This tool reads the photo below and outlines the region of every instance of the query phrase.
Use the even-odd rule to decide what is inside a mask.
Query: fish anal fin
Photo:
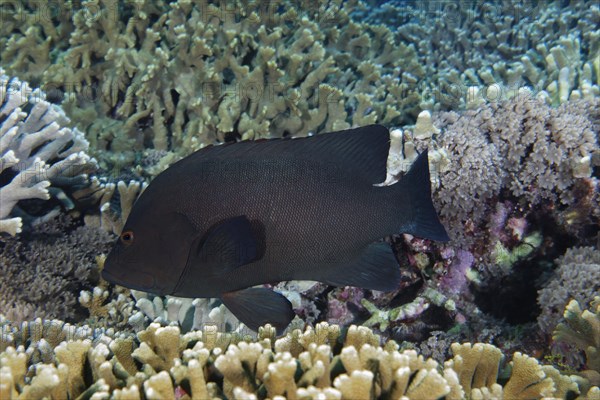
[[[257,331],[259,327],[268,323],[275,327],[280,334],[289,324],[295,315],[290,302],[282,295],[269,289],[263,288],[248,288],[232,292],[223,293],[221,298],[226,307],[242,322],[252,330]]]
[[[327,271],[326,277],[320,280],[328,284],[335,286],[353,286],[371,290],[386,291],[392,291],[398,289],[401,277],[399,265],[391,247],[388,243],[382,242],[375,242],[366,246],[358,256],[347,262],[338,262],[335,264],[326,266],[322,269]]]

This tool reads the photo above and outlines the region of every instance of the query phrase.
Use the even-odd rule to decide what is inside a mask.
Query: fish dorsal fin
[[[350,261],[338,263],[334,265],[329,265],[327,269],[327,275],[319,280],[334,286],[354,286],[372,290],[387,291],[391,291],[396,290],[399,286],[401,277],[399,264],[390,245],[385,242],[375,242],[368,245]]]
[[[268,323],[275,327],[279,334],[287,327],[295,315],[290,302],[282,295],[269,289],[263,288],[248,288],[237,291],[224,293],[221,298],[226,307],[242,322],[252,330],[257,331],[259,327]]]
[[[357,178],[361,177],[372,184],[383,182],[386,176],[386,167],[390,143],[389,133],[388,129],[381,125],[370,125],[368,126],[341,131],[316,135],[310,138],[296,139],[292,140],[304,140],[297,151],[303,153],[303,158],[309,158],[338,167],[341,171],[348,172],[352,171],[352,175]]]
[[[203,277],[216,276],[231,271],[256,259],[258,255],[258,244],[252,229],[249,219],[245,216],[237,216],[219,222],[212,227],[204,237],[197,241],[192,247],[192,251],[188,263],[195,268],[201,268]]]
[[[370,125],[363,127],[299,138],[272,139],[252,141],[245,141],[229,144],[209,146],[199,150],[191,156],[178,162],[184,168],[186,163],[199,163],[220,160],[252,160],[250,161],[281,159],[286,157],[295,159],[312,160],[323,164],[324,169],[333,164],[342,171],[351,171],[354,177],[363,179],[371,183],[379,183],[384,181],[386,176],[386,166],[390,142],[388,129],[381,125]]]

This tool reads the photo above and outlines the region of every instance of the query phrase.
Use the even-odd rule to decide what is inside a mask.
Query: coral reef
[[[597,291],[594,261],[586,261],[587,266],[559,269],[553,280],[548,281],[553,263],[571,243],[595,244],[599,212],[597,164],[592,160],[598,152],[598,100],[567,102],[555,108],[524,93],[520,96],[501,102],[483,104],[462,113],[420,113],[415,125],[393,131],[390,156],[388,160],[388,184],[394,181],[393,176],[406,170],[421,149],[429,147],[433,194],[444,223],[453,239],[449,245],[441,246],[405,234],[394,241],[405,274],[401,290],[374,302],[378,295],[366,293],[362,302],[368,314],[363,320],[364,310],[354,310],[354,320],[377,328],[387,337],[409,341],[419,347],[435,331],[448,330],[447,334],[437,334],[437,338],[446,344],[431,351],[444,354],[451,340],[492,341],[504,349],[527,342],[537,351],[549,337],[570,297],[586,292],[585,302]],[[536,338],[530,329],[536,319],[544,324],[545,339]],[[538,289],[546,285],[546,298],[539,298],[539,309],[535,304]],[[525,329],[519,340],[509,339],[517,335],[515,329]],[[578,273],[586,277],[578,281]]]
[[[582,310],[580,304],[577,300],[571,300],[565,309],[564,316],[564,321],[558,324],[553,335],[553,339],[558,343],[565,343],[569,345],[577,351],[585,354],[585,362],[583,370],[580,374],[586,378],[593,385],[600,385],[600,297],[596,296],[590,303],[589,309]],[[563,349],[563,355],[568,353]],[[581,368],[581,365],[575,366]]]
[[[60,107],[52,104],[45,100],[45,93],[39,90],[32,90],[27,83],[5,75],[4,70],[0,68],[0,196],[2,203],[0,210],[0,231],[15,235],[20,232],[23,224],[23,218],[34,219],[23,210],[19,210],[21,216],[15,215],[20,201],[31,199],[49,200],[52,196],[65,209],[73,208],[73,202],[65,192],[66,188],[70,188],[85,184],[87,177],[86,173],[96,168],[96,162],[85,153],[89,145],[82,132],[75,128],[68,128],[69,120]],[[39,221],[56,215],[60,207],[35,218]]]
[[[131,180],[128,184],[120,179],[116,184],[112,183],[101,185],[102,191],[102,197],[99,202],[100,206],[100,219],[99,223],[102,228],[107,231],[119,235],[120,234],[134,203],[149,184],[143,181]]]
[[[542,310],[538,318],[538,324],[544,333],[550,335],[559,322],[564,322],[562,316],[566,306],[573,300],[581,304],[588,304],[600,290],[600,251],[596,248],[586,247],[568,249],[564,255],[557,260],[557,267],[547,284],[539,291],[538,302]]]
[[[120,7],[117,2],[105,0],[91,3],[57,3],[57,13],[51,13],[40,25],[35,22],[43,8],[32,2],[24,3],[22,8],[4,10],[6,21],[0,33],[3,59],[12,60],[6,68],[28,79],[40,78],[45,89],[64,94],[64,106],[79,125],[84,127],[102,165],[118,168],[136,163],[136,152],[148,147],[161,151],[168,150],[163,164],[215,141],[303,135],[378,122],[389,124],[398,123],[419,111],[420,94],[415,83],[424,78],[422,65],[417,62],[414,47],[394,38],[393,31],[383,26],[372,26],[350,19],[348,13],[357,2],[332,1],[313,6],[299,7],[293,2],[257,3],[242,1],[198,1],[127,3]],[[51,55],[47,40],[52,41],[55,54]]]
[[[20,236],[0,242],[0,398],[408,398],[600,398],[598,270],[600,138],[600,8],[593,2],[431,2],[328,0],[307,3],[200,0],[118,2],[114,0],[60,1],[49,2],[20,1],[0,3],[0,61],[13,79],[0,72],[0,232]],[[282,282],[273,287],[288,298],[299,316],[282,338],[268,325],[256,334],[244,328],[219,300],[160,297],[106,284],[98,275],[113,234],[120,232],[132,206],[150,179],[180,158],[208,144],[253,139],[308,135],[378,122],[393,128],[386,186],[408,170],[420,151],[428,147],[434,200],[453,241],[442,245],[407,235],[387,237],[400,261],[402,280],[397,292],[382,293],[310,282]],[[546,359],[554,368],[524,354]]]
[[[139,332],[154,322],[162,326],[177,325],[183,333],[203,328],[206,324],[217,327],[223,331],[234,332],[242,335],[251,331],[243,324],[223,305],[219,299],[203,298],[182,298],[171,296],[157,296],[152,294],[111,285],[100,277],[98,284],[92,288],[81,290],[78,302],[89,312],[89,318],[85,319],[88,324],[95,327],[114,328],[123,331]],[[104,267],[105,255],[96,258],[99,269]],[[290,326],[298,326],[297,321]]]
[[[512,223],[513,236],[521,241],[527,227],[528,216],[541,209],[548,212],[574,235],[578,234],[582,227],[593,223],[600,215],[598,204],[598,177],[592,173],[597,163],[594,159],[599,150],[598,131],[600,124],[599,102],[597,98],[567,102],[555,108],[541,100],[532,97],[530,92],[522,91],[520,95],[508,100],[481,104],[477,108],[460,113],[452,112],[430,113],[425,111],[420,114],[415,125],[392,131],[392,143],[388,166],[388,183],[393,182],[392,176],[406,171],[422,149],[429,148],[432,183],[436,205],[455,245],[466,248],[483,239],[481,235],[494,235],[489,242],[492,246],[503,245],[500,229]],[[521,214],[509,214],[505,200],[509,200]]]
[[[353,16],[370,23],[382,23],[394,28],[397,36],[402,40],[415,45],[419,62],[426,70],[427,81],[423,86],[422,106],[431,109],[457,109],[466,107],[470,101],[506,99],[516,94],[520,88],[526,86],[548,98],[555,105],[570,100],[597,97],[600,93],[600,53],[598,25],[600,9],[595,1],[563,2],[557,1],[516,3],[502,0],[472,3],[393,1],[373,2],[369,7],[355,10]],[[473,86],[484,90],[471,91]]]
[[[525,94],[505,102],[490,103],[472,111],[467,111],[463,114],[442,114],[439,119],[442,131],[435,143],[444,149],[450,163],[445,171],[438,171],[441,184],[434,196],[442,216],[450,230],[450,235],[464,243],[470,235],[468,231],[482,232],[481,226],[497,198],[510,196],[517,199],[519,207],[524,210],[523,214],[532,213],[543,204],[554,206],[554,218],[561,218],[559,213],[569,208],[583,219],[599,215],[598,203],[597,178],[592,177],[591,157],[598,149],[599,104],[597,99],[589,101],[569,102],[554,108]]]
[[[99,277],[95,257],[102,252],[107,252],[112,244],[113,237],[99,229],[80,225],[77,221],[64,214],[34,227],[30,232],[24,233],[19,238],[4,238],[0,251],[0,309],[4,317],[16,322],[31,320],[37,317],[63,319],[69,321],[80,321],[86,317],[85,309],[78,306],[78,297],[81,290],[91,287],[98,282]]]
[[[114,332],[95,332],[54,321],[38,320],[18,327],[2,321],[2,350],[0,364],[2,398],[29,397],[75,398],[79,396],[98,398],[102,397],[127,398],[276,398],[281,395],[287,398],[402,398],[411,399],[434,398],[460,399],[465,398],[562,398],[580,393],[576,382],[552,367],[540,365],[535,359],[519,353],[514,354],[508,368],[503,365],[500,350],[488,344],[452,344],[454,356],[442,365],[431,359],[425,359],[413,350],[399,351],[396,342],[390,341],[381,346],[379,337],[367,328],[351,326],[344,333],[338,326],[322,323],[303,331],[295,330],[276,340],[274,329],[268,325],[260,329],[257,339],[246,338],[219,332],[209,327],[203,330],[181,335],[177,327],[161,327],[154,323],[134,337],[114,337]],[[597,393],[597,387],[591,387],[587,394]]]
[[[593,101],[568,102],[555,110],[536,99],[515,98],[506,102],[483,105],[460,116],[453,113],[421,113],[414,127],[405,127],[394,139],[403,141],[398,165],[410,160],[410,143],[414,152],[428,144],[433,147],[434,188],[437,202],[443,192],[458,208],[442,216],[453,215],[459,236],[452,246],[441,246],[407,235],[395,238],[392,242],[402,256],[403,282],[400,291],[388,294],[373,293],[354,288],[329,289],[325,285],[288,283],[279,285],[278,289],[288,296],[304,320],[315,322],[325,320],[342,324],[361,323],[377,329],[383,336],[407,341],[418,347],[436,331],[453,329],[451,333],[436,336],[442,345],[420,346],[441,361],[450,349],[450,342],[460,340],[491,340],[505,351],[520,349],[519,341],[510,338],[516,328],[499,321],[504,315],[491,315],[476,293],[493,292],[494,280],[500,282],[516,272],[515,265],[531,259],[548,248],[541,231],[531,231],[531,216],[537,211],[535,206],[526,207],[518,188],[526,184],[531,189],[541,186],[536,195],[529,191],[528,203],[540,205],[553,204],[555,208],[550,215],[557,219],[567,210],[591,219],[595,216],[597,204],[593,201],[597,179],[592,173],[580,175],[576,166],[568,162],[571,153],[584,158],[598,149],[594,137],[598,124],[598,114]],[[185,332],[211,325],[243,335],[249,333],[215,300],[163,298],[134,292],[132,301],[129,291],[87,281],[80,289],[79,303],[90,311],[90,325],[118,328],[122,332],[144,330],[152,321],[164,326],[175,323]],[[565,157],[555,164],[544,166],[549,170],[561,169],[561,181],[552,180],[550,187],[538,179],[519,183],[520,172],[506,172],[502,159],[510,149],[500,145],[516,140],[496,119],[515,119],[514,126],[528,126],[523,121],[536,120],[540,126],[558,128],[540,132],[535,126],[529,158],[545,160],[545,147],[557,146]],[[139,181],[114,184],[92,179],[91,185],[77,193],[81,196],[94,198],[94,204],[103,204],[100,218],[85,214],[89,226],[98,225],[112,232],[119,232],[133,202],[145,186]],[[494,194],[489,196],[472,195],[481,200],[475,204],[461,197],[460,190],[486,190],[486,181],[466,188],[467,181],[481,178],[481,168],[489,168],[486,163],[476,163],[478,155],[495,153],[496,165],[489,177],[496,175]],[[480,131],[480,141],[466,141],[467,132],[473,136],[473,125]],[[459,203],[481,208],[481,214],[463,210]],[[585,198],[578,195],[582,182],[587,189]],[[510,293],[500,292],[499,299],[510,299]],[[461,152],[461,146],[474,146],[472,151]],[[562,118],[572,121],[571,125],[554,121]],[[454,191],[448,189],[453,181],[458,185]],[[538,350],[540,345],[531,345],[528,350]],[[471,218],[479,214],[477,224]]]

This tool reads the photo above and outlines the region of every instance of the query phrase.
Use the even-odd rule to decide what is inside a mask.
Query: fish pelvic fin
[[[327,275],[318,280],[333,286],[353,286],[371,290],[386,291],[392,291],[398,289],[401,277],[399,264],[390,245],[385,242],[374,242],[364,247],[358,256],[347,262],[341,262],[337,261],[333,264],[323,266],[322,270],[327,271]]]
[[[390,187],[397,186],[396,190],[402,191],[408,198],[408,203],[412,209],[412,218],[408,223],[403,226],[402,233],[408,233],[423,238],[443,242],[449,241],[450,239],[444,227],[440,221],[437,212],[434,207],[431,197],[431,188],[429,167],[427,150],[424,150],[418,157],[411,167],[408,173],[402,177],[401,181]]]
[[[277,329],[277,333],[281,334],[295,316],[296,315],[289,300],[282,295],[269,289],[263,288],[247,288],[240,290],[231,292],[223,293],[221,298],[226,307],[243,323],[251,329],[257,331],[259,327],[269,323]]]

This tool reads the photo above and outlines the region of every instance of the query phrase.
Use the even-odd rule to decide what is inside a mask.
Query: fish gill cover
[[[316,1],[306,2],[185,1],[127,2],[101,1],[0,2],[0,102],[0,228],[1,326],[0,397],[128,397],[295,397],[522,398],[599,396],[598,329],[598,193],[600,104],[600,9],[595,2]],[[274,282],[255,288],[289,302],[296,316],[284,336],[276,340],[274,326],[259,330],[258,338],[227,309],[227,299],[160,296],[112,285],[100,278],[109,246],[138,207],[133,203],[163,170],[203,147],[246,140],[307,137],[289,141],[291,149],[336,131],[381,124],[391,131],[386,171],[378,174],[388,187],[374,187],[372,191],[397,192],[416,158],[427,149],[433,204],[451,240],[444,244],[399,227],[390,232],[385,227],[401,216],[394,207],[376,207],[385,218],[378,224],[356,211],[341,226],[361,225],[343,236],[336,230],[323,240],[349,246],[352,236],[366,235],[373,225],[393,235],[373,246],[393,250],[395,291],[383,292],[304,281]],[[300,189],[301,170],[284,184],[294,189],[286,204],[317,211],[320,197]],[[238,217],[211,231],[215,249],[222,249],[249,226]],[[200,190],[215,194],[217,188],[243,179],[249,168],[229,168],[219,183]],[[216,201],[217,210],[235,199],[245,208],[255,204],[240,190]],[[355,285],[361,272],[350,269],[325,282]],[[330,159],[320,178],[335,170],[341,143],[324,152]],[[171,233],[181,218],[174,216],[164,225],[163,237]],[[360,201],[359,178],[347,203]],[[361,143],[366,155],[378,147],[375,140]],[[356,158],[352,168],[366,172],[365,163]],[[165,203],[182,198],[167,190]],[[417,354],[435,359],[416,364]]]

